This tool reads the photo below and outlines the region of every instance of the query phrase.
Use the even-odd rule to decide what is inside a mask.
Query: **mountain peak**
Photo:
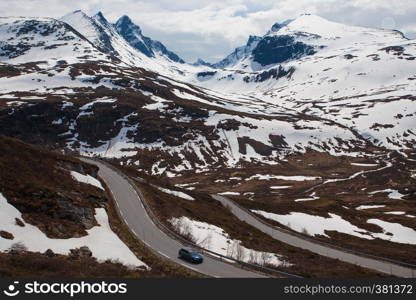
[[[253,45],[253,43],[258,42],[260,39],[260,37],[252,35],[249,35],[249,37],[247,41],[246,46],[249,47]]]
[[[270,32],[276,32],[290,23],[295,19],[287,19],[286,21],[279,23],[278,22],[274,24],[273,25],[270,30]]]
[[[185,62],[182,59],[174,53],[166,49],[164,45],[158,41],[152,39],[143,35],[140,27],[134,23],[127,15],[123,15],[123,16],[119,18],[115,24],[114,24],[117,31],[132,47],[149,57],[155,57],[155,53],[158,53],[176,62],[183,63]]]
[[[132,21],[129,16],[125,15],[123,15],[123,16],[119,18],[115,24],[115,25],[117,29],[122,35],[126,33],[124,32],[131,31],[135,32],[139,35],[141,35],[142,34],[140,26],[139,26]]]
[[[59,19],[69,19],[74,17],[81,18],[88,18],[90,17],[81,10],[79,9],[68,13]]]
[[[353,27],[346,25],[342,24],[331,21],[317,15],[309,14],[302,14],[294,19],[286,21],[282,23],[277,23],[273,25],[271,29],[267,34],[279,34],[277,35],[286,34],[292,34],[298,32],[306,33],[314,35],[318,35],[324,37],[332,37],[341,36],[348,32],[352,32],[349,28]]]
[[[117,23],[120,23],[133,24],[133,23],[129,16],[125,15],[122,16],[118,19]]]
[[[93,18],[97,20],[98,21],[103,24],[107,24],[108,23],[107,19],[106,19],[101,11],[99,11]]]

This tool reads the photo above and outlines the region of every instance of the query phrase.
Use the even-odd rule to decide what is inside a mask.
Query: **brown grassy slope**
[[[37,226],[50,237],[57,238],[65,238],[86,235],[85,229],[89,229],[96,224],[93,207],[98,207],[107,200],[103,191],[93,186],[77,182],[70,174],[71,169],[83,174],[89,174],[96,177],[97,168],[81,162],[73,158],[35,148],[31,146],[12,138],[0,136],[0,192],[5,196],[9,203],[16,207],[23,215],[24,221]]]
[[[136,270],[131,270],[119,263],[109,262],[99,263],[93,258],[74,259],[68,256],[62,255],[55,255],[52,257],[40,253],[26,252],[24,253],[0,253],[0,277],[10,277],[14,278],[29,277],[44,277],[53,278],[72,277],[83,278],[88,277],[92,278],[97,277],[142,277],[143,272]]]

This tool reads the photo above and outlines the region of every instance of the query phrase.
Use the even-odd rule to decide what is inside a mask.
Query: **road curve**
[[[266,224],[260,221],[249,212],[236,205],[232,200],[220,195],[212,195],[213,198],[220,202],[226,207],[228,207],[233,214],[241,220],[260,230],[275,239],[296,247],[308,250],[315,253],[328,257],[338,259],[345,262],[355,264],[366,268],[404,278],[414,278],[416,275],[416,270],[411,268],[384,261],[357,255],[347,252],[322,245],[303,238],[278,229],[278,227],[266,225]]]
[[[120,213],[126,224],[135,235],[149,247],[163,256],[174,262],[193,270],[212,277],[231,278],[256,278],[267,277],[261,274],[242,269],[231,264],[220,261],[207,256],[204,257],[204,263],[196,265],[188,263],[178,258],[178,251],[183,245],[163,232],[152,222],[135,190],[128,181],[119,174],[101,162],[85,158],[80,158],[85,162],[95,165],[99,168],[98,176],[104,181],[110,190]]]

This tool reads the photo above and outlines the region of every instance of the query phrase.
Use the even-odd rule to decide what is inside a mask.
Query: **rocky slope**
[[[1,136],[0,150],[2,154],[0,160],[0,167],[2,171],[0,177],[0,191],[8,201],[22,213],[23,220],[40,228],[50,238],[61,238],[78,237],[86,235],[86,230],[90,229],[97,224],[94,215],[94,208],[103,206],[107,199],[102,189],[86,184],[80,184],[71,175],[71,171],[96,177],[97,169],[80,161],[34,148],[17,140]]]

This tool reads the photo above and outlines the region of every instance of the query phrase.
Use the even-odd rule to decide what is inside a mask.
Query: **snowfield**
[[[328,218],[319,216],[315,216],[303,213],[293,212],[287,215],[282,215],[256,210],[252,210],[252,212],[285,225],[296,231],[306,233],[310,235],[322,235],[328,238],[328,236],[325,232],[326,230],[330,231],[332,230],[348,234],[367,239],[373,239],[370,235],[366,234],[367,232],[353,225],[338,215],[329,213],[330,217]]]
[[[86,246],[92,251],[94,257],[99,261],[113,260],[118,261],[128,266],[148,268],[146,264],[137,258],[131,251],[118,237],[111,229],[108,221],[108,217],[104,208],[97,208],[95,217],[99,225],[87,230],[88,235],[80,238],[58,239],[53,239],[49,238],[37,227],[23,221],[21,213],[13,206],[9,204],[4,196],[0,193],[0,229],[12,233],[15,239],[11,240],[1,238],[0,251],[6,251],[15,243],[21,242],[27,247],[29,251],[38,252],[44,252],[49,249],[56,253],[67,255],[71,252],[68,250]],[[18,218],[24,222],[25,226],[23,227],[16,225],[15,218]]]
[[[100,189],[104,190],[104,189],[100,181],[90,175],[84,175],[75,171],[71,171],[70,173],[73,178],[79,182],[87,184],[92,185]]]
[[[328,213],[330,217],[328,218],[296,212],[292,212],[286,215],[282,215],[256,210],[252,210],[252,212],[285,225],[296,231],[308,234],[313,236],[318,235],[329,237],[324,231],[335,231],[355,236],[369,240],[376,238],[398,243],[411,244],[416,244],[416,232],[414,229],[406,227],[400,224],[392,223],[376,219],[370,219],[366,222],[373,224],[380,226],[383,230],[383,233],[376,233],[365,230],[353,225],[336,214]]]

